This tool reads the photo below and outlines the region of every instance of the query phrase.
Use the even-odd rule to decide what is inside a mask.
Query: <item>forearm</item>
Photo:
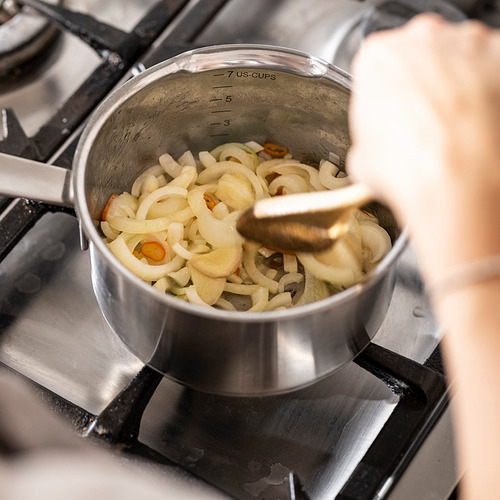
[[[490,172],[487,182],[465,182],[466,189],[456,189],[451,177],[442,186],[442,205],[435,207],[434,215],[428,213],[426,219],[418,219],[414,228],[414,242],[436,316],[445,330],[443,348],[448,377],[454,393],[453,403],[458,457],[467,472],[462,484],[463,498],[491,498],[491,494],[499,489],[498,465],[500,461],[500,426],[498,422],[500,414],[500,325],[500,224],[500,184]],[[491,169],[500,164],[500,155],[495,151],[487,161]],[[441,161],[448,162],[460,169],[460,157]]]
[[[500,464],[500,426],[498,422],[500,411],[500,333],[500,276],[450,292],[435,303],[435,312],[446,331],[443,343],[446,366],[453,393],[454,417],[459,458],[466,469],[466,477],[462,483],[464,498],[491,498],[492,493],[498,490],[498,464]]]

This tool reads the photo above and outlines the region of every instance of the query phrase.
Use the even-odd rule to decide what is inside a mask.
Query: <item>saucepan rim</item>
[[[137,93],[159,79],[177,71],[200,71],[200,65],[208,70],[226,67],[242,67],[245,63],[262,67],[264,56],[266,67],[276,64],[276,70],[286,71],[313,78],[330,78],[350,92],[350,78],[347,73],[322,59],[294,49],[260,44],[226,44],[191,50],[152,66],[140,74],[133,77],[110,94],[98,107],[91,116],[83,131],[75,152],[72,180],[75,194],[75,209],[86,236],[99,251],[113,271],[123,275],[143,292],[155,300],[193,315],[217,320],[246,323],[263,323],[274,322],[283,318],[296,318],[313,314],[346,302],[373,283],[393,265],[407,245],[407,228],[402,228],[400,233],[389,252],[376,267],[355,285],[321,300],[283,310],[260,312],[228,311],[189,303],[167,293],[163,294],[142,280],[122,264],[107,247],[87,206],[85,186],[86,165],[95,140],[105,123],[119,108],[125,102]],[[221,60],[221,55],[231,55],[230,60]]]

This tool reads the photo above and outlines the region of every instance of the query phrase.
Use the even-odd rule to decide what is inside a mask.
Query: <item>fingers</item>
[[[437,15],[426,14],[417,16],[403,27],[370,35],[353,62],[353,83],[350,107],[350,122],[353,147],[362,151],[352,154],[347,167],[359,180],[374,184],[381,175],[394,179],[401,185],[405,176],[413,177],[416,185],[427,183],[436,178],[435,164],[448,168],[456,168],[457,162],[450,161],[452,156],[464,159],[462,163],[465,168],[486,150],[490,156],[490,150],[500,145],[500,79],[497,74],[500,63],[500,35],[478,22],[448,23]],[[380,194],[386,196],[396,187],[390,184],[377,187],[387,190]],[[365,162],[353,162],[355,157],[363,157]]]
[[[370,34],[352,64],[353,82],[349,116],[352,144],[347,160],[347,172],[357,181],[365,183],[392,208],[398,218],[410,221],[414,238],[429,269],[437,262],[442,266],[459,247],[464,258],[475,252],[458,238],[467,226],[472,241],[492,249],[496,243],[487,241],[478,224],[456,217],[466,206],[469,219],[488,221],[491,227],[499,225],[496,218],[500,188],[500,62],[500,33],[474,20],[452,25],[434,14],[418,15],[400,29]],[[441,237],[441,258],[436,261],[435,250]]]
[[[389,30],[378,31],[369,35],[361,45],[353,60],[351,68],[353,74],[359,75],[366,65],[373,61],[377,61],[384,64],[401,51],[406,50],[411,47],[418,47],[417,41],[420,40],[420,43],[427,43],[427,41],[435,39],[437,34],[442,31],[443,26],[447,24],[445,20],[436,14],[430,13],[425,13],[414,17],[401,27]],[[394,52],[394,47],[399,50]]]

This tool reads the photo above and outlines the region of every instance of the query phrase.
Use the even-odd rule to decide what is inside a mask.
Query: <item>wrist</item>
[[[448,296],[457,292],[471,288],[493,280],[500,280],[500,252],[457,265],[448,269],[437,279],[432,279],[427,283],[426,287],[433,303],[437,304]]]
[[[500,186],[491,189],[487,182],[481,181],[476,188],[472,181],[465,184],[457,182],[455,186],[449,180],[438,185],[446,187],[439,193],[430,193],[423,210],[414,210],[408,215],[410,235],[418,257],[424,279],[427,283],[441,280],[459,267],[500,253],[500,195]]]

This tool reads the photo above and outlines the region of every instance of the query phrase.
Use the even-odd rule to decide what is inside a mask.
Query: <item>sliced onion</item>
[[[256,245],[246,243],[244,246],[245,251],[243,259],[243,263],[246,270],[251,279],[256,283],[268,288],[270,292],[274,294],[278,292],[278,282],[274,280],[269,278],[263,274],[258,270],[255,262],[256,252]]]
[[[255,284],[243,284],[229,283],[229,282],[225,284],[224,291],[227,292],[239,295],[252,295],[258,289],[262,287]]]
[[[268,301],[263,310],[269,311],[284,308],[290,308],[293,304],[292,300],[292,296],[290,292],[284,292],[276,295]]]
[[[144,180],[142,185],[141,188],[142,193],[140,194],[148,194],[156,190],[161,186],[157,177],[151,174],[149,174]]]
[[[284,253],[283,256],[283,268],[286,274],[287,273],[298,273],[298,264],[296,256],[291,254]]]
[[[178,176],[168,183],[169,186],[176,186],[181,187],[187,189],[193,185],[197,177],[197,171],[195,167],[191,166],[184,166],[181,172]]]
[[[256,172],[261,178],[265,178],[274,173],[281,175],[289,175],[291,174],[298,175],[307,180],[314,189],[311,190],[323,190],[324,188],[319,180],[319,174],[317,169],[308,165],[302,163],[296,160],[284,159],[272,159],[264,162],[257,167]]]
[[[184,238],[184,224],[177,222],[173,222],[168,226],[167,239],[168,243],[171,247],[176,243],[180,243]]]
[[[120,195],[114,198],[114,199],[107,210],[106,219],[108,221],[112,218],[116,216],[120,216],[124,217],[135,218],[135,212],[137,209],[138,203],[138,199],[134,196],[125,192]]]
[[[263,273],[266,277],[272,280],[276,280],[275,279],[278,274],[278,270],[276,269],[268,268],[270,269],[266,269]]]
[[[190,220],[196,216],[190,206],[189,206],[185,208],[184,209],[177,212],[172,217],[174,221],[182,223],[183,225],[187,223]]]
[[[196,167],[196,161],[191,151],[187,150],[178,158],[178,162],[181,166],[185,167],[188,166],[192,167]]]
[[[207,151],[201,151],[198,156],[201,164],[204,168],[206,168],[216,163],[218,161],[217,160],[212,154]]]
[[[145,179],[150,175],[152,175],[156,177],[164,173],[164,169],[159,164],[153,166],[149,168],[137,177],[133,184],[130,192],[132,196],[137,198],[141,195],[142,191],[142,186]]]
[[[287,286],[293,283],[300,283],[304,281],[304,274],[298,272],[294,272],[292,273],[287,273],[282,276],[279,281],[278,290],[280,293],[284,292]]]
[[[216,218],[220,220],[223,219],[228,216],[230,212],[227,205],[223,202],[222,201],[217,203],[215,207],[212,209],[212,213]]]
[[[114,230],[129,233],[141,233],[139,234],[153,233],[165,230],[171,222],[168,218],[160,218],[148,220],[134,220],[129,218],[117,216],[110,219],[109,224]]]
[[[156,202],[151,205],[148,211],[148,217],[151,219],[162,217],[167,217],[171,218],[177,213],[189,206],[187,200],[187,199],[179,197],[173,197]]]
[[[350,183],[349,177],[337,177],[340,171],[338,167],[329,161],[325,160],[326,161],[321,162],[319,168],[319,180],[324,188],[329,189],[336,189],[344,187]]]
[[[250,148],[256,153],[258,153],[264,149],[264,147],[260,144],[254,141],[249,141],[245,143],[245,147],[246,146]]]
[[[190,275],[189,268],[187,267],[182,267],[182,268],[176,271],[170,272],[169,271],[168,276],[174,280],[179,286],[183,287],[187,285],[190,279]]]
[[[186,296],[189,302],[195,304],[204,306],[209,307],[209,304],[208,304],[202,300],[198,294],[194,285],[190,285],[192,286],[187,287],[185,291],[186,292]]]
[[[216,219],[208,208],[203,197],[206,191],[210,189],[210,184],[203,186],[196,186],[188,193],[188,201],[198,220],[198,230],[204,239],[209,242],[212,246],[217,248],[242,243],[243,239],[236,230],[236,220],[239,214],[235,211],[226,218],[222,220]]]
[[[189,251],[180,244],[182,243],[177,242],[172,245],[172,247],[173,251],[178,255],[187,261],[191,259],[196,255]]]
[[[259,163],[259,159],[256,153],[252,148],[245,144],[239,143],[227,143],[217,147],[210,152],[218,161],[221,161],[221,153],[229,147],[235,147],[240,149],[249,154],[252,158],[254,163],[253,167],[248,167],[252,169],[250,170],[255,170],[255,166]]]
[[[100,226],[101,229],[105,237],[109,239],[110,240],[114,240],[120,233],[112,228],[111,227],[107,221],[101,221]]]
[[[204,185],[215,182],[224,174],[228,172],[239,173],[249,180],[254,190],[256,199],[260,199],[267,195],[267,188],[265,188],[262,182],[256,175],[256,174],[241,164],[233,161],[221,161],[207,168],[199,174],[197,182],[202,185]]]
[[[301,176],[294,174],[288,174],[286,175],[281,175],[275,178],[269,185],[269,191],[271,195],[276,195],[278,191],[281,187],[283,190],[283,194],[290,194],[308,192],[309,188],[307,183]]]
[[[277,171],[275,170],[278,166],[291,165],[296,165],[300,163],[298,160],[293,160],[283,159],[270,159],[260,163],[256,169],[256,174],[263,179],[264,179]]]
[[[169,281],[167,277],[162,277],[153,284],[152,286],[156,289],[164,293],[166,293],[171,287],[170,281]]]
[[[237,284],[241,284],[243,283],[243,279],[238,275],[236,274],[232,274],[227,277],[227,281],[233,283]]]
[[[170,154],[166,153],[159,156],[159,162],[164,171],[172,178],[176,178],[182,171],[183,167],[177,162],[173,158]]]
[[[218,186],[215,192],[216,197],[227,206],[234,210],[241,210],[246,208],[255,202],[255,196],[252,189],[252,186],[247,178],[238,173],[225,172],[220,178],[218,182]],[[212,210],[214,213],[220,203]]]
[[[322,161],[318,170],[291,158],[272,158],[262,161],[266,156],[259,144],[251,142],[247,144],[233,143],[225,144],[211,151],[198,153],[198,162],[189,150],[176,161],[167,153],[159,158],[159,163],[139,175],[132,187],[133,193],[124,193],[114,198],[107,209],[106,221],[101,222],[102,231],[111,250],[126,267],[160,291],[172,293],[190,302],[206,306],[215,305],[222,309],[233,310],[237,307],[221,297],[222,293],[249,296],[252,302],[249,311],[280,310],[318,300],[353,284],[387,252],[391,244],[389,236],[369,224],[379,227],[374,217],[358,210],[350,220],[348,234],[336,243],[332,251],[321,254],[283,254],[283,264],[278,271],[271,260],[263,260],[261,256],[270,256],[277,252],[246,242],[243,259],[241,255],[243,239],[236,230],[236,222],[242,210],[257,200],[282,191],[286,193],[331,189],[349,182],[331,161]],[[157,241],[166,251],[161,263],[134,256],[145,241]],[[301,297],[285,290],[290,284],[303,282]],[[239,249],[238,258],[221,257],[229,248]],[[204,194],[209,194],[216,202],[208,207]],[[305,270],[299,272],[298,260]],[[241,303],[248,304],[248,299],[242,299]],[[205,167],[199,175],[197,169]]]
[[[363,265],[362,259],[361,242],[353,238],[351,234],[347,233],[343,238],[339,239],[331,249],[320,253],[314,254],[315,258],[320,262],[334,268],[351,269],[352,273],[359,279],[361,278]]]
[[[221,309],[228,311],[236,311],[236,307],[231,303],[227,300],[221,297],[218,297],[220,298],[216,301],[215,305]]]
[[[260,312],[264,311],[268,303],[269,289],[266,287],[262,286],[257,288],[257,289],[251,296],[252,302],[252,306],[247,310],[250,312]]]
[[[177,256],[168,263],[163,265],[152,265],[142,262],[131,253],[124,239],[119,237],[109,244],[109,248],[122,264],[139,277],[146,281],[156,281],[165,276],[170,272],[176,271],[183,267],[185,260]]]
[[[167,185],[149,194],[140,204],[137,210],[135,219],[142,220],[146,219],[147,214],[152,204],[164,198],[171,197],[181,197],[185,198],[187,195],[187,189],[180,187]]]
[[[334,267],[320,262],[313,254],[299,253],[297,256],[304,267],[319,279],[330,283],[338,289],[346,288],[353,285],[359,280],[360,276],[352,267]]]
[[[288,175],[292,174],[301,176],[306,180],[308,180],[309,184],[316,190],[323,190],[324,188],[319,179],[319,174],[317,169],[308,165],[301,163],[296,164],[287,164],[279,165],[273,169],[277,173],[284,175]]]
[[[386,230],[379,225],[370,221],[366,220],[360,222],[360,225],[362,233],[362,244],[370,250],[371,254],[370,263],[372,264],[377,262],[387,254],[392,245],[390,237]]]

